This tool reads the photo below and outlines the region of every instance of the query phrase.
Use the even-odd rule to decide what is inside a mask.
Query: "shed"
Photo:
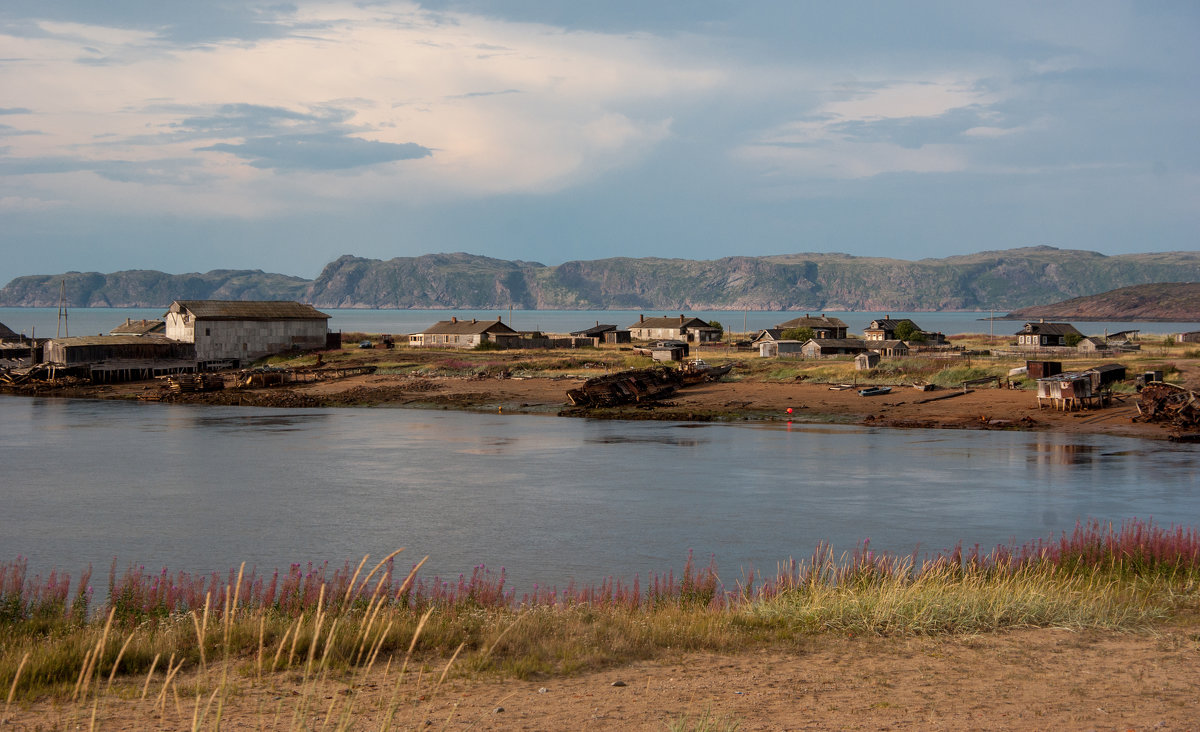
[[[828,357],[840,355],[856,355],[867,350],[865,341],[858,339],[814,339],[807,340],[802,348],[803,355],[807,357]]]
[[[802,355],[802,348],[805,343],[797,340],[782,339],[778,340],[768,340],[760,341],[758,346],[761,357],[794,357]]]
[[[1056,375],[1062,373],[1062,366],[1061,362],[1049,361],[1026,361],[1027,374],[1030,378],[1039,379]]]
[[[872,369],[879,365],[880,359],[879,353],[873,351],[869,351],[856,355],[854,361],[856,370],[862,371]]]
[[[1191,331],[1176,334],[1175,339],[1176,343],[1200,343],[1200,331]]]
[[[1048,402],[1053,408],[1070,411],[1082,407],[1091,405],[1098,392],[1094,389],[1091,377],[1087,373],[1069,372],[1047,377],[1037,379],[1039,409]]]
[[[670,361],[681,362],[686,354],[687,348],[686,344],[678,343],[667,343],[665,344],[656,344],[650,348],[651,356],[654,361]]]
[[[1109,384],[1118,382],[1126,379],[1126,367],[1118,363],[1108,363],[1090,369],[1086,372],[1092,375],[1093,385],[1097,391],[1101,387]]]

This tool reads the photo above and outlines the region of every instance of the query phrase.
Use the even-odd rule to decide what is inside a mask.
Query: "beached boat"
[[[872,387],[859,390],[860,396],[871,396],[887,394],[891,392],[891,387],[887,386],[878,386],[876,387]]]
[[[732,370],[732,364],[714,367],[698,360],[683,365],[679,368],[659,367],[626,371],[588,379],[580,387],[568,390],[566,395],[571,404],[578,407],[600,407],[649,402],[669,396],[680,388],[718,379]]]

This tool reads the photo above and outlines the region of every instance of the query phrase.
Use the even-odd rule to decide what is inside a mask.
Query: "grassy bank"
[[[371,673],[495,674],[519,678],[578,672],[684,650],[730,651],[758,647],[786,647],[814,634],[912,635],[978,633],[1029,627],[1140,629],[1196,611],[1200,573],[1200,532],[1133,521],[1115,527],[1091,522],[1060,538],[986,551],[976,548],[923,558],[877,555],[865,544],[845,556],[821,546],[806,560],[789,562],[770,575],[723,582],[715,565],[686,564],[682,571],[633,582],[537,591],[519,597],[504,587],[504,576],[481,569],[452,581],[421,580],[419,569],[396,574],[396,555],[375,564],[299,566],[264,577],[239,569],[226,575],[148,574],[139,568],[110,573],[106,598],[96,602],[88,574],[73,582],[63,575],[29,577],[21,560],[0,565],[0,687],[9,705],[46,695],[77,705],[115,691],[142,699],[207,698],[219,708],[220,699],[281,674],[305,684],[334,682],[349,690]],[[183,671],[191,681],[187,688],[171,690]]]

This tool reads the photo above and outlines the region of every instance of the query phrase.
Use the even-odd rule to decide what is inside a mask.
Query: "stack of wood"
[[[0,384],[11,387],[16,387],[28,384],[34,381],[44,381],[51,378],[50,369],[44,364],[36,364],[30,367],[6,369],[0,372]]]
[[[181,373],[167,377],[168,389],[173,393],[198,392],[218,390],[223,389],[225,385],[223,379],[219,374],[209,373]]]
[[[1166,423],[1181,429],[1193,429],[1200,428],[1200,401],[1195,392],[1175,385],[1160,382],[1149,384],[1141,390],[1138,406],[1140,420]]]

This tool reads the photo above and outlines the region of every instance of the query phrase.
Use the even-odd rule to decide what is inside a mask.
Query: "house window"
[[[205,330],[205,336],[209,336],[211,335],[210,330],[211,329],[207,328]]]

